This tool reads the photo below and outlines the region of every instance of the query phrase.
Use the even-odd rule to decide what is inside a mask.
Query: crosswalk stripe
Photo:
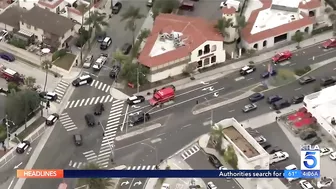
[[[77,100],[74,106],[75,107],[77,107],[78,103],[79,105],[80,100]]]
[[[100,89],[103,83],[99,82],[98,90],[99,89]]]
[[[90,99],[89,97],[85,102],[84,106],[88,105],[88,103]]]
[[[109,92],[109,91],[111,87],[109,86],[108,85],[105,91],[105,92]]]
[[[76,101],[71,101],[71,105],[70,103],[69,108],[71,108],[75,102]]]
[[[76,167],[77,163],[78,162],[74,162],[73,167]]]
[[[82,162],[79,162],[78,166],[76,167],[79,168],[80,168],[82,164]]]
[[[100,98],[101,97],[97,97],[95,103],[93,104],[97,104]]]
[[[127,167],[127,170],[131,170],[131,167]]]
[[[103,103],[105,98],[105,96],[104,96],[100,99],[100,103]]]
[[[92,150],[88,150],[90,151],[83,152],[84,155],[89,154],[91,154],[95,152]]]
[[[81,107],[85,101],[85,99],[81,100],[81,101],[79,105]]]
[[[108,84],[105,84],[103,85],[101,90],[103,90],[104,92],[104,90],[107,85]]]
[[[112,102],[113,98],[112,96],[108,96],[105,100],[105,102],[103,103]]]
[[[91,97],[91,100],[89,104],[92,105],[94,100],[95,100],[94,96],[92,99]]]

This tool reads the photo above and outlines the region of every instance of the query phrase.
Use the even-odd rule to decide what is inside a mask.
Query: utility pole
[[[139,66],[137,66],[137,95],[139,92],[139,86],[140,88],[139,81]]]

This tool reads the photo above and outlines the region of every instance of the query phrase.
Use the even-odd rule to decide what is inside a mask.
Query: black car
[[[130,126],[133,126],[144,123],[150,120],[150,116],[149,113],[139,112],[139,113],[132,115],[129,116],[129,122]]]
[[[322,142],[322,139],[318,136],[311,138],[306,140],[306,144],[312,145],[316,145]]]
[[[29,141],[24,141],[20,142],[17,146],[16,151],[18,154],[23,154],[30,146],[31,145]]]
[[[46,123],[47,126],[51,126],[59,119],[59,115],[56,113],[51,114],[48,118],[47,118],[45,123]]]
[[[101,115],[102,113],[105,109],[104,108],[104,104],[103,103],[99,103],[95,105],[94,110],[94,115]]]
[[[316,81],[315,77],[309,76],[306,76],[302,77],[300,80],[299,78],[299,83],[302,85],[314,82],[315,81]]]
[[[143,102],[145,101],[145,97],[143,96],[138,95],[130,97],[126,100],[126,102],[127,104],[132,105],[138,104]]]
[[[332,76],[329,76],[321,78],[321,86],[325,86],[323,87],[335,84],[336,80],[336,77]]]
[[[91,127],[95,126],[96,122],[95,124],[95,119],[94,115],[90,114],[86,114],[85,116],[85,120],[88,126]]]
[[[307,130],[309,131],[304,131],[300,134],[300,138],[303,140],[307,140],[313,138],[317,136],[317,133],[316,132],[312,130]]]
[[[130,54],[129,53],[132,48],[132,45],[130,43],[126,43],[122,46],[121,51],[124,55]]]
[[[260,144],[265,150],[271,147],[271,144],[267,142],[263,142],[265,143]]]
[[[264,99],[265,96],[263,94],[259,93],[256,93],[252,94],[249,98],[249,100],[252,102],[256,102],[260,100]]]
[[[277,101],[272,104],[274,110],[278,110],[292,106],[291,105],[291,104],[288,100],[284,99],[280,99],[282,100]]]
[[[219,168],[222,166],[223,166],[221,162],[219,161],[217,157],[213,155],[209,155],[208,158],[209,162],[212,164],[213,164],[214,167],[218,169]]]
[[[261,74],[261,78],[269,78],[271,76],[275,76],[277,74],[276,70],[272,70],[271,72],[267,71],[265,71],[265,72]]]
[[[39,93],[39,96],[44,99],[47,100],[52,101],[56,101],[58,99],[58,95],[54,92],[43,92]]]
[[[118,14],[122,7],[122,4],[119,2],[117,2],[112,8],[112,14]]]
[[[81,146],[82,144],[82,135],[80,134],[74,134],[73,136],[74,142],[76,146]]]
[[[121,68],[120,64],[114,64],[111,68],[111,70],[109,74],[110,78],[115,79],[118,77],[119,71],[120,73]]]
[[[303,102],[304,98],[304,95],[301,94],[301,95],[294,96],[292,99],[292,103],[294,104],[298,104]]]
[[[270,104],[274,103],[282,99],[282,97],[278,95],[271,95],[273,96],[269,96],[267,99],[267,102]]]
[[[274,154],[274,153],[282,151],[282,149],[281,149],[277,146],[273,146],[275,147],[271,147],[266,150],[269,154]]]

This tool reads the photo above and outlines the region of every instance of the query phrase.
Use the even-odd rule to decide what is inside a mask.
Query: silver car
[[[92,64],[93,60],[93,55],[88,55],[85,59],[83,64],[83,68],[90,68]]]
[[[244,113],[250,112],[251,111],[257,109],[257,105],[253,103],[249,104],[248,104],[243,107],[243,109],[242,109]]]

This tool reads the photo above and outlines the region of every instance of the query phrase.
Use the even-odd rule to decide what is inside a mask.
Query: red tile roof
[[[146,40],[146,43],[138,59],[140,63],[148,67],[154,67],[188,56],[191,52],[197,48],[202,44],[207,41],[223,41],[224,39],[222,35],[215,29],[213,24],[206,20],[201,18],[195,17],[190,17],[171,14],[161,14],[156,17],[153,28],[150,35]],[[180,32],[184,35],[182,37],[186,39],[185,42],[185,46],[178,47],[176,50],[169,51],[159,55],[151,57],[149,54],[151,53],[153,47],[159,36],[159,33],[163,33],[165,32],[169,33],[173,31]]]
[[[317,8],[321,6],[321,0],[304,0],[299,4],[299,8],[304,9],[312,9]]]
[[[232,14],[236,13],[236,9],[233,7],[223,7],[222,9],[222,13],[225,14]]]
[[[63,2],[65,0],[55,0],[54,2],[46,1],[40,1],[42,0],[38,1],[38,3],[42,5],[51,9],[54,9],[55,8]]]
[[[270,8],[272,2],[269,0],[260,0],[263,4],[264,5],[260,8],[253,11],[252,12],[247,22],[248,23],[246,27],[242,30],[242,37],[246,42],[251,43],[257,42],[265,39],[271,37],[280,35],[285,33],[289,31],[295,30],[314,23],[314,18],[312,18],[308,16],[301,12],[300,14],[304,17],[303,18],[298,20],[293,21],[287,24],[282,25],[271,29],[262,31],[255,34],[251,34],[251,31],[260,11]],[[318,0],[311,0],[311,2],[314,1],[320,1]]]

